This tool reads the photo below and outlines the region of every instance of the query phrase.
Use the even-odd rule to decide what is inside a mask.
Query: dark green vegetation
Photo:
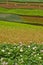
[[[15,2],[43,2],[43,0],[10,0],[8,1]]]
[[[0,0],[0,2],[8,2],[6,1],[13,2],[43,2],[43,0]]]
[[[23,44],[7,44],[5,43],[1,44],[0,42],[0,65],[4,65],[2,64],[7,65],[43,65],[43,44],[30,43],[29,45]]]
[[[0,20],[5,21],[16,22],[24,22],[20,16],[19,15],[11,14],[0,14]]]
[[[6,2],[8,0],[0,0],[0,4],[2,2]]]
[[[19,15],[13,14],[0,14],[0,21],[4,21],[15,22],[26,24],[32,24],[39,25],[43,25],[43,18],[41,17],[37,17],[25,16],[21,15],[23,16]]]

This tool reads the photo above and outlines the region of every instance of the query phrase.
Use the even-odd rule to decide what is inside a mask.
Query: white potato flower
[[[23,52],[23,49],[21,47],[20,52]]]
[[[8,52],[9,55],[12,53]]]
[[[42,59],[42,57],[39,57],[39,59]]]
[[[28,45],[28,48],[30,48],[30,45]]]
[[[33,47],[33,51],[34,50],[38,47],[34,46],[36,47]]]
[[[0,51],[5,52],[5,50],[3,49]]]

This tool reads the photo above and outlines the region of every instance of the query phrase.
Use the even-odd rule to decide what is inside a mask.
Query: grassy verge
[[[11,13],[15,14],[24,15],[37,16],[43,16],[43,10],[35,9],[11,9],[1,8],[0,6],[0,13]]]
[[[2,64],[7,65],[43,65],[43,44],[38,44],[34,43],[27,45],[23,44],[25,45],[21,44],[7,44],[3,43],[1,44],[0,42],[0,65],[4,65]]]

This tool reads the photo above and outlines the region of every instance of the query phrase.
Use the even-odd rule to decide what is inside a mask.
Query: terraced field
[[[37,42],[38,43],[43,42],[43,26],[37,26],[28,24],[24,24],[11,22],[4,21],[0,21],[0,42],[14,43],[16,42],[17,43],[21,42],[26,43],[32,42],[30,41]]]
[[[43,27],[43,16],[28,16],[22,15],[10,14],[0,14],[0,20],[5,21],[13,22],[11,21],[15,22],[27,24],[31,24],[40,25],[41,26],[42,25]]]
[[[28,0],[0,0],[0,65],[43,65],[43,0],[30,0],[32,1]]]
[[[19,41],[25,42],[32,41],[39,42],[43,42],[43,3],[37,3],[40,1],[36,1],[38,2],[36,3],[33,2],[32,4],[32,0],[30,3],[25,1],[27,3],[22,2],[24,1],[20,2],[22,1],[13,2],[9,1],[11,2],[6,1],[8,2],[4,3],[6,2],[2,3],[0,1],[0,27],[1,25],[0,29],[1,33],[0,31],[0,41],[2,42],[6,42],[4,41],[9,42],[14,42],[12,43],[17,42],[21,42]],[[29,1],[30,0],[28,0],[28,1]],[[39,27],[39,25],[40,25],[40,26]],[[5,37],[5,35],[6,35],[6,36]]]

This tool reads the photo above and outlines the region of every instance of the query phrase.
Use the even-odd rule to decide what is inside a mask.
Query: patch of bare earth
[[[43,26],[43,17],[35,16],[19,16],[24,20],[28,22],[26,23],[33,23],[42,24]]]
[[[29,8],[32,9],[30,8],[35,9],[43,9],[43,3],[23,3],[11,2],[8,2],[4,3],[0,3],[0,7],[11,8]]]
[[[20,42],[21,42],[25,43],[23,42],[28,43],[31,41],[38,42],[43,42],[43,30],[30,29],[13,29],[3,28],[1,29],[0,27],[0,42],[6,42],[13,43],[17,42],[15,43]]]

